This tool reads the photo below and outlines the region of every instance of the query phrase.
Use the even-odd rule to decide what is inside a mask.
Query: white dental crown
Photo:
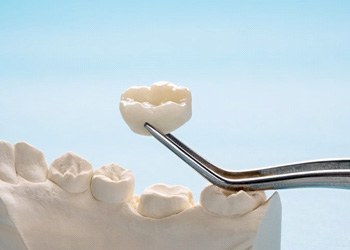
[[[169,133],[186,123],[191,118],[192,112],[192,102],[191,93],[189,88],[177,86],[172,83],[164,81],[160,81],[152,84],[150,87],[146,86],[131,87],[124,92],[121,96],[119,108],[123,118],[130,128],[130,129],[136,133],[144,135],[149,135],[149,132],[143,127],[146,122],[151,124],[164,133]]]

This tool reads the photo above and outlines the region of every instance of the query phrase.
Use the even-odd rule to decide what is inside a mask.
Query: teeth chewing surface
[[[71,193],[80,193],[85,191],[89,188],[92,175],[93,172],[91,164],[84,159],[74,154],[70,153],[67,153],[62,156],[54,161],[51,165],[49,172],[49,179],[54,182],[58,185],[63,189]]]
[[[163,184],[156,184],[146,189],[141,196],[137,210],[142,216],[158,219],[166,217],[177,214],[187,209],[192,207],[194,205],[192,192],[188,188],[181,186],[170,186]]]
[[[132,172],[121,167],[115,164],[106,165],[98,169],[93,172],[91,164],[84,159],[74,154],[70,153],[65,154],[54,161],[48,171],[43,153],[28,144],[22,142],[18,143],[13,146],[9,143],[0,140],[0,181],[14,184],[18,182],[17,174],[23,178],[30,182],[45,182],[47,178],[69,193],[81,193],[90,189],[92,195],[95,199],[106,203],[117,204],[134,201],[134,177]],[[171,186],[163,184],[156,184],[146,189],[140,196],[136,205],[136,209],[141,216],[157,219],[163,218],[178,214],[194,206],[193,196],[191,191],[187,188],[182,186]],[[200,205],[207,211],[214,214],[225,216],[243,215],[252,211],[264,203],[266,199],[264,192],[248,192],[240,191],[230,193],[212,185],[208,185],[201,193],[200,198]]]
[[[230,192],[223,190],[218,187],[213,185],[209,185],[201,192],[200,199],[200,204],[208,211],[212,213],[224,216],[242,215],[251,212],[266,201],[266,197],[264,192],[260,191],[252,192],[246,192],[242,190],[235,192]]]
[[[95,171],[91,181],[91,191],[95,199],[109,203],[120,203],[128,201],[132,199],[134,190],[134,177],[131,171],[126,170],[115,164],[109,164],[111,165],[104,166],[99,169]]]

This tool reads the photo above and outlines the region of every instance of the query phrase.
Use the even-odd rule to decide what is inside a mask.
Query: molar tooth
[[[142,216],[158,219],[166,217],[177,214],[193,206],[194,205],[193,200],[192,192],[188,188],[181,186],[170,186],[163,184],[156,184],[146,189],[140,198],[137,210]]]
[[[156,82],[149,87],[145,86],[135,87],[131,87],[122,94],[119,107],[123,118],[133,132],[144,135],[149,135],[149,133],[144,127],[146,121],[164,133],[168,133],[178,128],[190,119],[192,114],[191,107],[191,91],[187,88],[177,86],[169,82],[161,81],[163,82]]]
[[[67,153],[62,156],[54,161],[51,165],[49,172],[49,179],[54,182],[58,185],[63,189],[71,193],[80,193],[85,191],[89,188],[91,179],[93,173],[91,164],[82,158],[72,153]]]
[[[213,185],[209,185],[201,192],[200,199],[200,204],[208,211],[212,213],[221,215],[226,216],[238,215],[242,215],[254,210],[256,208],[265,202],[266,198],[265,193],[262,191],[246,192],[242,190],[236,192],[232,192],[221,189],[218,187]]]
[[[99,169],[95,171],[91,181],[91,191],[93,196],[98,200],[109,203],[120,203],[128,201],[132,199],[134,190],[134,177],[132,172],[121,167],[115,164],[109,164],[111,165],[104,166]]]
[[[17,173],[25,179],[31,182],[43,182],[47,180],[48,167],[43,153],[32,146],[24,142],[19,143],[15,144],[15,168]]]
[[[17,183],[17,177],[15,167],[15,153],[14,146],[11,144],[4,141],[0,141],[0,179],[6,182],[11,183]]]

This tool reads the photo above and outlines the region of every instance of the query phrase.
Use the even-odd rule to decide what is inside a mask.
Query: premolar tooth
[[[187,88],[177,86],[169,82],[161,81],[163,82],[157,82],[150,86],[131,87],[122,94],[120,102],[120,111],[123,118],[131,129],[136,133],[144,135],[149,135],[149,133],[144,127],[146,121],[164,133],[168,133],[178,128],[190,119],[192,114],[191,107],[192,98],[190,90]]]
[[[47,180],[48,167],[43,153],[30,145],[24,142],[19,143],[15,144],[15,168],[17,173],[25,179],[31,182],[43,182]]]
[[[0,141],[0,179],[6,182],[11,183],[17,183],[17,177],[15,167],[15,153],[14,146],[11,144],[4,141]]]
[[[95,171],[91,181],[91,191],[93,196],[98,200],[103,201],[109,203],[120,203],[128,201],[132,199],[134,190],[134,177],[132,172],[121,167],[115,164],[109,164],[111,165],[104,166],[99,169]]]
[[[91,179],[93,173],[91,164],[82,158],[72,153],[67,153],[62,156],[54,161],[51,165],[49,172],[49,179],[54,182],[58,185],[63,189],[71,193],[80,193],[85,191],[89,188]]]
[[[156,184],[146,189],[140,198],[137,210],[140,214],[146,217],[154,218],[158,219],[170,216],[171,215],[177,214],[193,206],[193,199],[192,192],[188,188],[181,186],[170,186],[162,184]]]
[[[200,204],[208,211],[212,213],[222,215],[224,216],[241,215],[245,214],[253,210],[266,201],[265,193],[261,191],[247,192],[241,190],[237,192],[231,192],[223,190],[218,187],[213,185],[209,185],[201,192],[200,199]]]

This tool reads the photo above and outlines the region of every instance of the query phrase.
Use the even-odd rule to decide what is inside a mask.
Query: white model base
[[[278,193],[274,194],[267,202],[248,214],[238,217],[227,217],[210,214],[201,206],[197,205],[179,214],[161,219],[153,219],[144,217],[138,214],[131,203],[124,203],[117,205],[101,202],[94,199],[89,190],[78,194],[68,193],[49,180],[43,183],[30,183],[21,179],[17,185],[0,182],[0,249],[14,250],[31,249],[37,250],[82,249],[126,249],[130,250],[137,249],[151,250],[160,249],[202,249],[235,249],[276,250],[280,249],[281,221],[281,206]]]

